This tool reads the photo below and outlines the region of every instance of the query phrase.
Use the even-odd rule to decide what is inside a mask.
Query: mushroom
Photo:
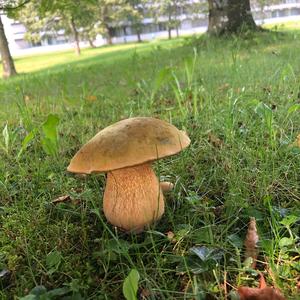
[[[155,118],[147,117],[136,117],[120,121],[102,130],[82,147],[75,155],[68,166],[67,170],[74,173],[87,174],[103,172],[107,172],[107,180],[104,194],[103,205],[103,211],[108,221],[112,224],[126,231],[137,232],[143,231],[144,227],[159,219],[164,212],[164,200],[161,187],[159,181],[152,168],[151,162],[161,158],[176,154],[186,147],[190,144],[190,140],[186,133],[177,129],[176,127],[164,121]]]
[[[164,192],[169,192],[173,190],[174,186],[174,184],[170,182],[166,181],[168,182],[160,182],[160,187],[163,193]]]

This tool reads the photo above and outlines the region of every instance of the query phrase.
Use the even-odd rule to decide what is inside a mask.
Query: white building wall
[[[8,41],[9,47],[11,52],[14,53],[15,50],[22,49],[22,47],[27,47],[29,46],[27,42],[25,41],[24,40],[24,34],[26,30],[24,26],[21,24],[15,24],[14,20],[13,20],[9,18],[5,15],[1,15],[1,17],[3,24],[6,36]]]

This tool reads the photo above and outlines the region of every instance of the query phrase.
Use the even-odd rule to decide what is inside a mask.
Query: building
[[[19,22],[2,15],[2,19],[12,55],[20,55],[61,50],[67,49],[71,48],[73,42],[70,38],[65,36],[63,31],[58,32],[55,36],[48,35],[39,43],[33,44],[25,40],[26,28]],[[273,23],[282,21],[295,19],[300,20],[300,0],[286,0],[279,4],[264,7],[254,6],[252,9],[253,16],[258,23]],[[208,23],[207,13],[197,13],[191,14],[192,10],[188,7],[180,7],[177,19],[179,24],[178,29],[172,31],[173,36],[177,34],[184,35],[198,33],[206,31]],[[161,17],[156,21],[147,14],[143,21],[141,36],[142,40],[151,40],[157,38],[167,37],[167,27],[166,25],[167,17]],[[128,23],[124,23],[122,27],[113,28],[113,43],[133,42],[137,40],[137,34],[134,28]],[[99,46],[106,43],[105,39],[100,36],[95,40],[95,45]],[[81,42],[82,47],[88,46],[87,42]],[[207,0],[199,0],[205,4]]]

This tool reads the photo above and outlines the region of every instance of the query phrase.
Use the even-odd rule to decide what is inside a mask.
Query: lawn
[[[80,58],[68,52],[20,58],[16,60],[16,67],[22,74],[15,78],[0,82],[0,123],[3,133],[0,137],[0,287],[0,299],[37,299],[29,291],[45,293],[43,299],[123,299],[122,283],[133,268],[139,272],[138,293],[140,299],[227,299],[229,293],[241,285],[256,286],[258,282],[258,270],[262,271],[269,285],[279,287],[288,299],[297,299],[300,265],[299,257],[300,187],[300,149],[292,145],[300,131],[300,31],[293,30],[283,34],[279,32],[264,32],[241,39],[216,39],[203,36],[147,43],[84,50]],[[170,122],[188,133],[192,141],[189,148],[177,155],[155,163],[155,169],[160,178],[175,183],[174,190],[166,195],[166,211],[162,219],[141,234],[127,234],[106,223],[102,210],[105,175],[76,176],[66,171],[69,161],[80,147],[100,130],[121,119],[134,116],[153,116]],[[260,251],[256,271],[244,262],[244,242],[250,217],[256,217]],[[52,203],[56,198],[66,196],[64,202]]]

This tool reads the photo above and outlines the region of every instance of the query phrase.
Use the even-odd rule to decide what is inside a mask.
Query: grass
[[[273,24],[265,24],[264,27],[269,29],[283,31],[288,31],[293,30],[291,31],[298,30],[299,30],[300,26],[300,22],[299,20],[297,21],[293,21],[281,22]]]
[[[0,271],[1,299],[17,299],[28,294],[36,286],[42,292],[49,291],[45,299],[122,299],[122,283],[132,269],[138,270],[140,277],[138,294],[140,299],[226,299],[230,290],[240,285],[256,285],[258,274],[243,262],[243,242],[250,216],[256,218],[260,241],[260,252],[258,268],[264,272],[269,284],[278,286],[288,299],[296,299],[299,276],[300,150],[291,146],[300,130],[300,64],[299,60],[300,32],[292,31],[286,34],[265,32],[242,39],[209,39],[204,36],[138,45],[119,46],[111,48],[85,50],[79,61],[69,52],[22,58],[16,61],[17,69],[26,73],[10,80],[0,82],[0,120],[3,130],[0,166]],[[104,174],[78,177],[66,172],[67,165],[78,148],[101,129],[118,120],[133,116],[154,116],[166,120],[187,131],[192,141],[191,146],[181,154],[156,162],[155,168],[160,177],[175,183],[175,189],[166,196],[166,212],[162,219],[140,235],[127,235],[115,229],[106,222],[101,209],[105,178]],[[68,194],[69,200],[53,205],[52,200]],[[204,258],[198,253],[210,252]]]

